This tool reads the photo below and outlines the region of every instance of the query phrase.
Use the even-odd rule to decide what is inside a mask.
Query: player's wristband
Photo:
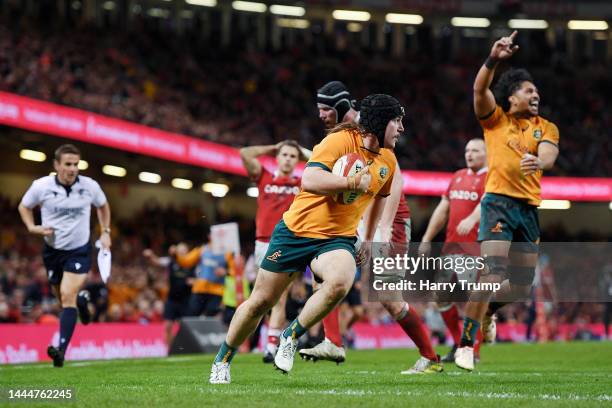
[[[484,63],[484,66],[489,69],[491,70],[495,68],[498,62],[498,60],[499,59],[488,56]]]

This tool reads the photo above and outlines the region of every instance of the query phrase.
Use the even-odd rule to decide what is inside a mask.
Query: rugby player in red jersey
[[[299,159],[303,157],[302,150],[298,143],[292,140],[286,140],[274,145],[252,146],[240,149],[241,158],[250,178],[257,183],[258,192],[256,222],[255,260],[258,268],[267,250],[274,228],[284,213],[289,207],[300,190],[301,178],[293,174]],[[274,359],[279,340],[281,329],[286,325],[285,308],[287,291],[285,291],[278,302],[272,309],[268,324],[268,337],[263,358],[264,363],[271,363]],[[273,173],[266,169],[257,158],[263,155],[275,155],[278,167]]]
[[[480,217],[480,201],[484,192],[484,185],[487,173],[486,160],[486,150],[484,140],[480,138],[474,138],[468,142],[465,148],[465,159],[467,167],[454,173],[447,189],[432,215],[418,251],[425,255],[429,255],[433,238],[446,226],[446,237],[441,256],[446,257],[475,257],[480,255],[479,245],[477,245],[478,228]],[[441,360],[445,362],[453,362],[455,352],[460,343],[461,333],[461,325],[458,308],[454,303],[443,297],[437,302],[441,315],[453,338],[453,349]],[[437,272],[436,280],[440,282],[450,282],[459,278],[474,282],[477,276],[478,271],[474,270],[456,271],[444,269]],[[474,346],[477,357],[480,341]]]

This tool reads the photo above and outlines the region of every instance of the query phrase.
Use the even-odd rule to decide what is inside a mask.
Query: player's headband
[[[346,86],[340,81],[331,81],[326,84],[317,91],[317,104],[325,106],[334,109],[337,115],[337,123],[340,123],[348,111],[355,106],[355,102],[352,98]]]

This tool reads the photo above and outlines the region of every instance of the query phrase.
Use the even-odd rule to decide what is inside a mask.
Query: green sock
[[[292,322],[291,322],[289,326],[283,331],[282,336],[286,338],[289,337],[293,337],[291,338],[297,339],[303,335],[307,330],[300,324],[297,318]]]
[[[481,324],[477,321],[468,317],[464,317],[464,324],[463,331],[461,339],[460,347],[464,347],[466,346],[473,347],[476,340],[477,333]]]
[[[223,362],[224,363],[231,363],[232,360],[238,349],[230,346],[224,341],[220,347],[220,348],[215,358],[214,362],[217,363]]]

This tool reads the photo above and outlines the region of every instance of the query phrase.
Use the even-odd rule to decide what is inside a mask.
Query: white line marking
[[[493,399],[491,400],[504,399],[552,400],[557,401],[612,401],[612,395],[603,394],[594,396],[574,394],[565,395],[551,394],[538,394],[502,393],[494,392],[484,393],[460,392],[448,391],[436,395],[452,397]],[[418,397],[431,395],[417,391],[380,391],[349,389],[341,390],[331,389],[329,390],[299,390],[294,393],[297,395],[324,395],[347,396],[380,396],[385,395],[408,396]],[[252,395],[252,390],[236,389],[223,387],[223,388],[210,387],[206,389],[201,389],[200,392],[207,393],[215,393],[229,395]],[[276,390],[271,389],[265,390],[259,389],[258,393],[277,395],[286,393],[286,391]]]

